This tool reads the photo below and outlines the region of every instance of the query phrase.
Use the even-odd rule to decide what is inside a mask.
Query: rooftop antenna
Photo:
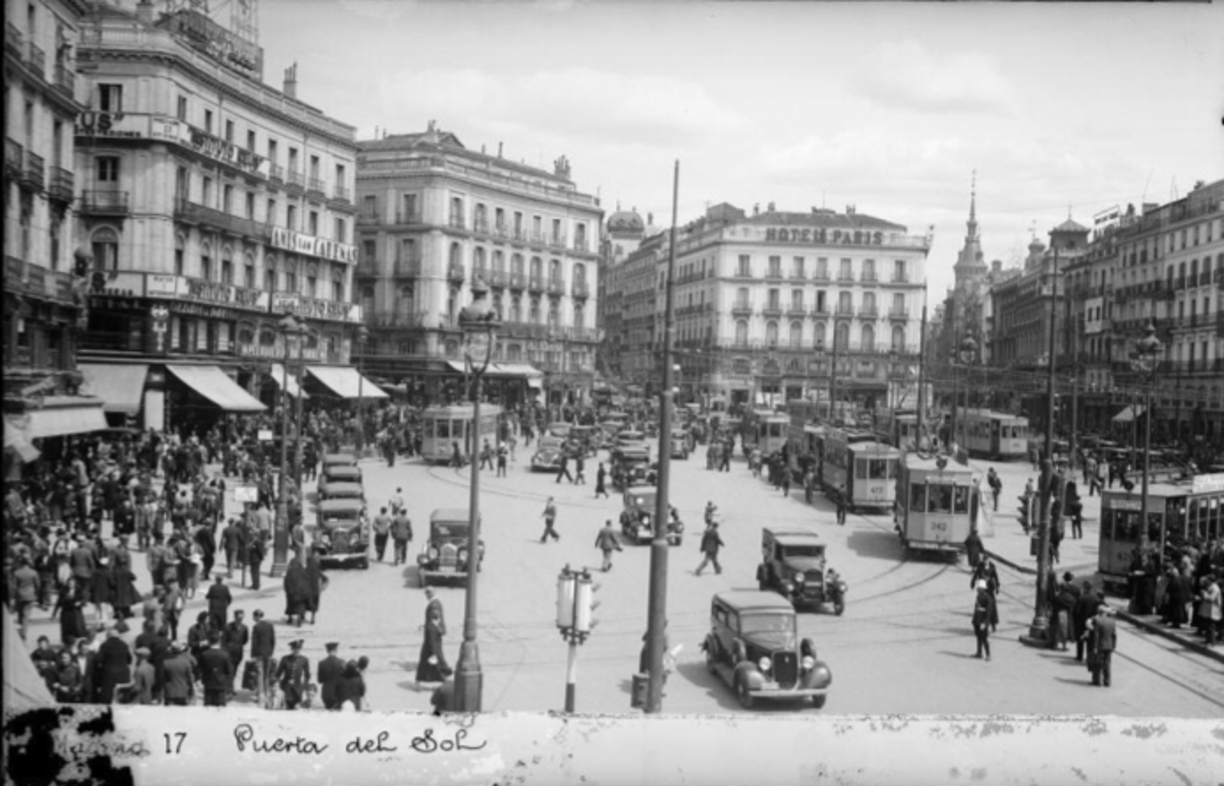
[[[1171,180],[1171,196],[1170,201],[1175,201],[1179,198],[1178,191],[1176,184],[1176,179],[1174,176]]]
[[[1141,209],[1146,200],[1146,195],[1154,170],[1150,170],[1145,185],[1141,199]]]

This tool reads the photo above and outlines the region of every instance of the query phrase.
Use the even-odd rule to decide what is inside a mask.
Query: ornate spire
[[[972,174],[971,187],[971,201],[969,214],[969,218],[967,222],[968,235],[966,240],[973,240],[977,238],[976,203],[976,169],[974,169]]]

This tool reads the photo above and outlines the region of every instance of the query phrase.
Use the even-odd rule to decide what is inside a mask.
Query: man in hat
[[[620,544],[612,525],[612,521],[608,519],[597,535],[595,546],[601,550],[602,556],[602,572],[608,572],[612,566],[612,559],[611,555],[613,550],[619,551],[623,550]]]
[[[700,576],[703,570],[707,565],[712,563],[717,574],[721,574],[721,567],[717,558],[719,549],[725,545],[718,533],[718,521],[711,521],[702,536],[700,550],[704,558],[695,571],[695,575]]]
[[[186,706],[194,696],[194,671],[196,667],[195,661],[187,650],[186,643],[174,641],[170,647],[171,656],[163,663],[163,686],[164,704]]]
[[[227,575],[232,577],[234,567],[237,561],[241,544],[242,530],[237,520],[231,517],[221,532],[222,547],[225,554]]]
[[[125,568],[129,571],[132,567],[132,558],[128,547],[129,535],[125,533],[118,535],[116,544],[111,551],[111,557],[112,571],[117,573],[120,569]]]
[[[1081,582],[1081,593],[1073,609],[1073,626],[1078,633],[1076,647],[1076,661],[1084,661],[1085,648],[1089,643],[1088,639],[1090,631],[1088,624],[1103,600],[1102,596],[1094,590],[1091,582],[1086,579]]]
[[[1093,622],[1091,634],[1091,641],[1092,651],[1095,655],[1097,669],[1093,671],[1093,685],[1103,685],[1108,688],[1111,684],[1112,670],[1112,653],[1116,650],[1117,636],[1116,623],[1112,615],[1112,611],[1108,605],[1102,603],[1097,606],[1097,614]]]
[[[228,587],[224,583],[223,578],[219,573],[215,577],[214,585],[210,586],[206,595],[209,606],[210,623],[212,628],[219,631],[225,626],[229,607],[232,602],[232,595]]]
[[[545,521],[545,530],[539,542],[545,543],[550,536],[559,541],[559,536],[554,527],[556,516],[556,506],[553,497],[549,497],[542,515]]]
[[[251,588],[255,590],[260,590],[260,576],[261,564],[266,552],[266,538],[261,529],[256,529],[249,532],[246,551],[246,563],[249,567],[252,581]]]
[[[235,677],[243,660],[244,649],[250,638],[250,633],[248,627],[244,622],[244,612],[241,608],[233,612],[233,620],[226,625],[222,635],[222,646],[229,658],[232,666],[231,681],[228,695],[232,698],[235,693],[234,683]]]
[[[300,653],[305,641],[298,639],[290,642],[291,653],[283,657],[278,665],[276,673],[284,699],[285,710],[294,710],[302,703],[309,680],[310,669],[308,659]]]
[[[132,681],[129,685],[121,686],[131,689],[133,696],[133,703],[144,705],[153,705],[156,685],[156,671],[151,661],[151,649],[147,647],[137,647],[135,651],[137,662],[133,670]]]
[[[257,689],[261,705],[263,707],[273,670],[273,659],[276,643],[275,628],[271,622],[266,620],[262,609],[258,609],[253,612],[254,623],[251,633],[250,657],[257,665],[258,678]]]
[[[317,681],[320,686],[322,702],[326,710],[338,710],[340,705],[337,699],[337,687],[344,673],[346,665],[345,661],[337,655],[339,644],[335,642],[329,642],[325,646],[328,655],[319,662],[317,669]]]
[[[394,543],[394,565],[406,564],[408,560],[408,549],[413,536],[412,525],[405,507],[401,506],[392,520],[390,533]]]
[[[209,631],[204,649],[199,656],[199,671],[204,694],[204,706],[226,707],[227,699],[232,689],[233,677],[233,667],[229,654],[220,647],[220,637],[217,631]]]
[[[388,514],[388,510],[385,506],[380,509],[379,514],[375,516],[372,522],[372,527],[374,534],[374,540],[376,559],[380,562],[384,561],[386,548],[392,525],[392,519]]]

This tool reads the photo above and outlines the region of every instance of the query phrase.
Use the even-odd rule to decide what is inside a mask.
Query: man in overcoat
[[[317,681],[320,685],[321,697],[325,710],[339,710],[339,705],[336,694],[336,689],[345,670],[345,661],[337,655],[338,642],[329,642],[325,646],[328,655],[319,662],[317,669]]]

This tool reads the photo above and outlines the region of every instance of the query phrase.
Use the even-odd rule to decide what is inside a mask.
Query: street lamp
[[[289,543],[288,480],[288,370],[290,359],[290,336],[298,336],[299,352],[301,358],[301,343],[305,328],[292,314],[286,314],[278,323],[278,328],[283,338],[284,349],[281,386],[281,407],[280,430],[281,437],[280,468],[276,522],[273,545],[273,560],[271,576],[276,577],[284,575],[287,566]],[[302,396],[301,380],[299,379],[298,401]]]
[[[828,417],[828,423],[834,423],[834,392],[836,364],[836,339],[834,339],[834,346],[832,356],[832,360],[829,367],[829,389],[828,396],[829,400]],[[814,351],[814,357],[818,364],[823,364],[826,359],[826,351],[824,347],[823,339],[818,339]]]
[[[965,372],[965,410],[968,410],[969,396],[969,368],[976,358],[978,346],[976,341],[972,337],[967,335],[962,342],[958,351],[958,355]],[[952,433],[952,438],[958,444],[958,448],[964,445],[964,440],[959,437],[959,427],[964,418],[957,411],[957,406],[955,386],[956,380],[954,375],[954,419]]]
[[[473,404],[469,517],[469,553],[475,555],[470,561],[467,579],[463,639],[455,671],[455,712],[481,712],[483,678],[476,639],[477,629],[476,615],[479,563],[478,554],[480,538],[479,491],[479,463],[476,458],[479,447],[476,441],[481,417],[481,379],[491,360],[500,323],[497,312],[489,307],[485,299],[488,290],[477,274],[470,285],[473,302],[460,311],[459,324],[465,335],[465,362],[473,377]]]
[[[1141,502],[1140,553],[1146,556],[1149,547],[1148,516],[1147,512],[1150,464],[1151,420],[1151,397],[1159,364],[1156,359],[1162,350],[1162,344],[1156,336],[1156,329],[1150,319],[1145,329],[1145,337],[1136,341],[1132,357],[1132,368],[1146,376],[1144,415],[1145,420],[1144,457],[1141,491]],[[1163,557],[1164,541],[1164,528],[1162,528],[1160,557]]]
[[[356,445],[359,458],[365,458],[365,426],[363,385],[364,381],[364,362],[359,365],[359,380]],[[364,361],[364,349],[369,337],[369,332],[365,325],[359,325],[354,337],[355,343],[361,350],[360,357]]]

